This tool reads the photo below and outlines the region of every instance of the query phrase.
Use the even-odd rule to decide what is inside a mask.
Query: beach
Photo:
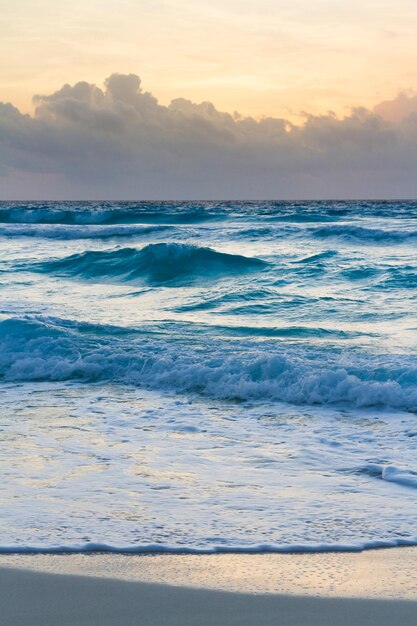
[[[1,623],[10,626],[128,626],[132,625],[151,626],[210,626],[226,624],[230,626],[315,625],[414,625],[417,617],[417,575],[415,567],[417,552],[415,547],[354,553],[231,555],[119,555],[115,554],[65,555],[2,555],[0,561]]]

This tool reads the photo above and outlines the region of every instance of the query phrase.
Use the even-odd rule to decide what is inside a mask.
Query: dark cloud
[[[139,76],[115,74],[106,79],[104,90],[85,82],[69,85],[50,95],[34,97],[36,109],[33,117],[22,114],[10,104],[0,104],[0,198],[111,198],[115,199],[166,198],[325,198],[356,197],[417,197],[417,116],[410,114],[398,116],[387,115],[387,102],[372,111],[358,109],[342,120],[333,115],[307,116],[300,127],[281,119],[266,118],[260,121],[220,112],[209,101],[197,105],[181,97],[162,107],[151,94],[142,90]]]

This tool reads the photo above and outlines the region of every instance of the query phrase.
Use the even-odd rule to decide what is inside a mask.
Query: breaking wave
[[[279,342],[207,339],[204,347],[195,348],[185,343],[183,329],[177,336],[177,341],[167,342],[164,336],[141,329],[121,328],[71,322],[59,319],[12,318],[0,322],[0,377],[6,381],[78,381],[85,382],[110,381],[184,393],[195,393],[225,400],[268,400],[300,405],[349,405],[355,407],[389,407],[412,411],[417,411],[417,368],[412,357],[376,356],[349,351],[336,353],[329,350],[296,346]]]

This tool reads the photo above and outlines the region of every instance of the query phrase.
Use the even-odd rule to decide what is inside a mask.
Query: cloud
[[[35,116],[22,115],[12,104],[0,104],[0,198],[193,199],[392,197],[417,197],[417,115],[387,116],[387,102],[372,110],[358,109],[342,120],[332,115],[307,116],[302,126],[295,126],[284,119],[272,118],[256,120],[218,111],[211,102],[196,104],[182,98],[174,99],[169,106],[161,106],[153,95],[143,90],[138,75],[113,74],[106,81],[103,89],[85,82],[64,86],[52,95],[34,96]]]
[[[403,91],[398,94],[397,97],[391,100],[383,101],[374,107],[374,112],[382,117],[386,120],[396,123],[402,122],[411,116],[417,116],[417,95],[412,92]]]

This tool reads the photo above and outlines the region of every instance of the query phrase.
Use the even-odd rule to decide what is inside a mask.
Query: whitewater
[[[357,550],[384,546],[417,545],[417,319],[417,201],[330,202],[0,202],[0,502],[0,552],[70,552],[100,550],[138,552],[219,552]]]

